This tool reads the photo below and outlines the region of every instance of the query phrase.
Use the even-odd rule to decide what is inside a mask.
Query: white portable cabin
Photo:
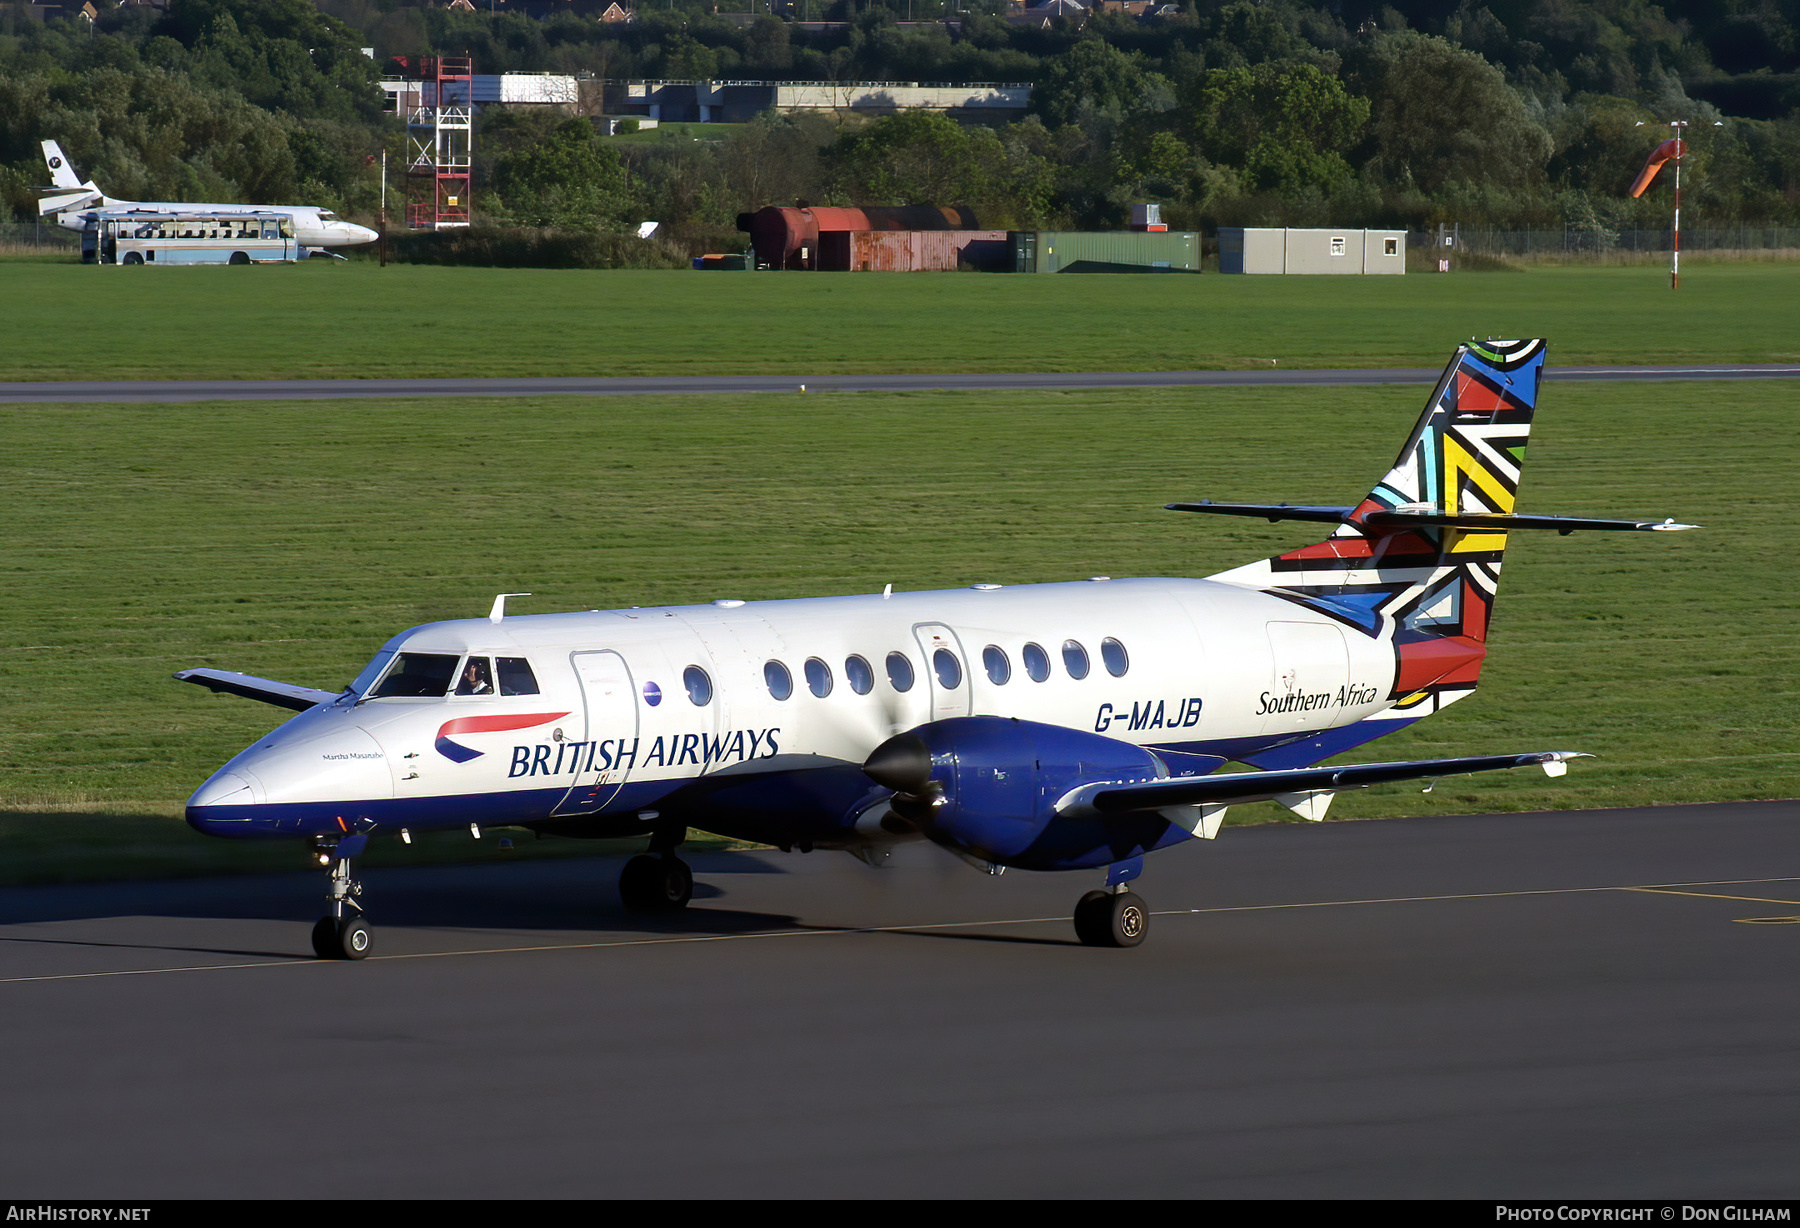
[[[1405,232],[1398,230],[1283,228],[1220,228],[1219,235],[1221,273],[1288,274],[1403,274],[1405,270]]]

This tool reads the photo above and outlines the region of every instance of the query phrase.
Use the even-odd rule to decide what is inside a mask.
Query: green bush
[[[390,239],[390,258],[403,263],[521,268],[682,268],[689,264],[684,249],[662,238],[640,239],[633,235],[550,229],[473,227],[467,229],[405,234]]]

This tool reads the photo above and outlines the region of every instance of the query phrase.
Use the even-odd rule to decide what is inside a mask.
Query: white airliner
[[[200,210],[209,213],[248,213],[284,215],[292,220],[297,241],[305,248],[328,252],[332,248],[364,245],[376,241],[380,236],[372,229],[340,219],[335,213],[318,207],[180,202],[140,202],[114,199],[105,195],[92,181],[81,182],[56,141],[41,141],[46,164],[51,174],[53,187],[39,200],[40,216],[54,215],[57,225],[79,232],[87,225],[87,213],[97,208],[190,214]]]
[[[1545,355],[1541,341],[1466,344],[1451,361],[1392,471],[1355,507],[1175,503],[1174,510],[1320,522],[1332,527],[1325,541],[1205,579],[1110,579],[1031,585],[521,616],[508,614],[503,593],[486,618],[429,623],[392,637],[340,694],[205,668],[175,677],[301,712],[218,769],[187,801],[189,824],[213,836],[306,839],[329,872],[328,909],[312,933],[320,957],[361,958],[371,942],[349,866],[371,838],[439,828],[511,825],[574,836],[650,835],[650,851],[624,866],[620,893],[632,909],[680,908],[690,900],[692,873],[674,854],[690,827],[801,851],[841,848],[877,865],[897,841],[928,839],[988,871],[1105,869],[1107,889],[1088,892],[1074,910],[1077,935],[1089,945],[1135,946],[1148,925],[1144,902],[1127,889],[1149,852],[1218,833],[1227,806],[1270,798],[1315,821],[1339,789],[1533,764],[1560,776],[1573,753],[1559,750],[1320,768],[1318,762],[1405,726],[1474,691],[1486,651],[1488,621],[1509,529],[1680,529],[1682,524],[1519,515],[1512,510]],[[1217,772],[1231,761],[1257,770]]]

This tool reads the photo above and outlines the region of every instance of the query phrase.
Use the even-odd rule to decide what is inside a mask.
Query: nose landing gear
[[[356,901],[363,891],[361,882],[350,877],[351,860],[362,851],[368,840],[364,833],[341,838],[317,837],[313,842],[315,853],[321,864],[329,866],[327,901],[329,911],[315,923],[311,934],[313,950],[319,959],[361,960],[369,954],[372,943],[371,931],[361,915],[361,905]]]

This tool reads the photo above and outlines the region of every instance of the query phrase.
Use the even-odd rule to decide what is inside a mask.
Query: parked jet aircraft
[[[1406,726],[1473,692],[1479,678],[1507,532],[1522,529],[1679,529],[1693,526],[1516,514],[1513,508],[1545,354],[1541,340],[1460,346],[1392,469],[1355,507],[1172,503],[1173,510],[1327,523],[1324,541],[1205,579],[1126,579],[705,605],[508,617],[504,593],[486,618],[430,623],[395,635],[339,694],[212,669],[187,669],[174,677],[300,712],[224,765],[188,799],[187,821],[208,835],[306,839],[329,872],[328,909],[312,933],[320,957],[361,958],[371,942],[349,867],[372,835],[507,824],[574,836],[650,835],[650,851],[624,866],[620,893],[633,909],[681,908],[690,900],[692,873],[674,854],[690,827],[793,849],[838,848],[878,864],[897,841],[928,839],[988,871],[1105,869],[1107,887],[1084,895],[1073,918],[1083,943],[1130,947],[1144,937],[1148,912],[1128,886],[1151,851],[1218,834],[1227,806],[1270,798],[1316,821],[1339,789],[1533,764],[1560,776],[1574,753],[1558,750],[1325,768],[1320,761]],[[1217,772],[1231,760],[1257,770]]]
[[[57,225],[79,232],[86,228],[88,212],[97,209],[117,209],[188,214],[196,213],[251,213],[284,215],[292,219],[299,244],[309,249],[323,250],[374,243],[380,236],[372,229],[340,219],[332,212],[315,206],[251,205],[183,202],[136,202],[109,198],[91,181],[81,182],[56,141],[41,141],[46,164],[52,176],[53,189],[39,199],[40,217],[54,214]]]

